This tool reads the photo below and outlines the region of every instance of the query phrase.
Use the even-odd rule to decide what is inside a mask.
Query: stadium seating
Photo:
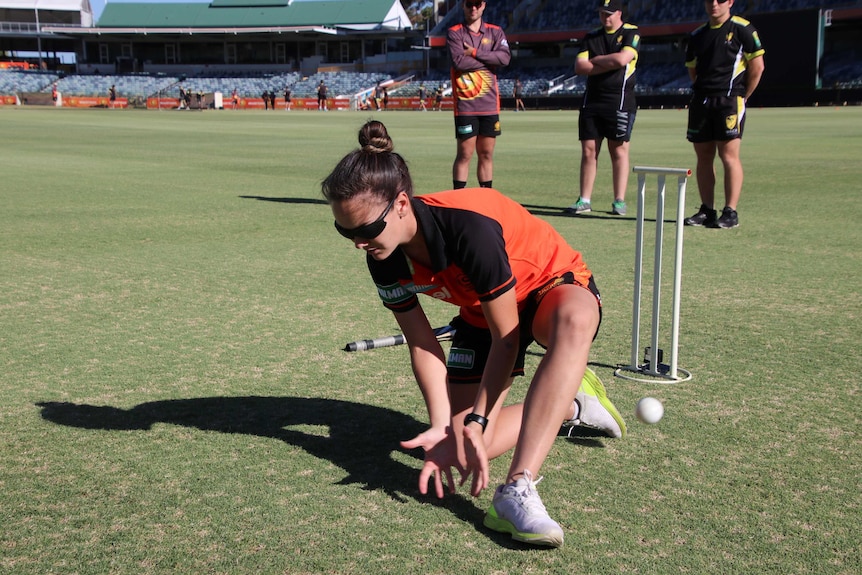
[[[298,97],[316,97],[318,85],[322,79],[326,83],[329,97],[342,96],[351,96],[365,90],[371,89],[379,83],[391,80],[392,76],[388,74],[340,72],[326,72],[316,74],[303,78],[294,84],[293,93]]]
[[[821,74],[823,87],[856,88],[862,87],[862,61],[859,54],[852,50],[848,50],[828,55],[824,57],[821,63]]]
[[[69,75],[59,80],[58,85],[60,92],[67,96],[105,96],[112,85],[116,87],[118,96],[126,98],[144,98],[155,94],[177,81],[177,77],[160,75],[156,76],[146,75]]]
[[[322,72],[305,77],[297,72],[253,72],[206,73],[181,79],[183,87],[193,92],[232,94],[234,89],[243,97],[258,97],[265,91],[274,91],[279,96],[288,85],[296,98],[315,97],[319,81],[325,81],[330,96],[351,96],[368,91],[380,82],[393,79],[394,75],[386,73]],[[131,99],[142,99],[159,94],[174,96],[178,94],[180,76],[158,74],[92,75],[61,75],[54,73],[9,70],[0,72],[0,94],[32,92],[49,92],[56,81],[62,94],[72,96],[105,96],[111,85],[115,85],[120,96]],[[486,5],[485,20],[502,26],[509,34],[569,30],[587,30],[599,26],[594,0],[571,0],[564,2],[549,0],[496,0]],[[514,60],[510,66],[501,70],[499,80],[501,95],[510,97],[515,78],[520,76],[525,96],[581,93],[584,88],[584,79],[574,75],[570,56],[559,59],[563,66],[545,66],[533,67]],[[625,4],[625,18],[642,26],[665,23],[697,22],[706,20],[701,0],[679,0],[671,3],[658,0],[628,0]],[[666,55],[654,61],[649,52],[642,52],[638,70],[637,89],[639,93],[680,93],[689,89],[689,80],[681,61],[681,53],[675,54],[677,61],[669,62]],[[823,56],[822,73],[824,87],[862,86],[862,65],[857,50],[842,48],[841,52]],[[744,15],[811,8],[862,7],[862,0],[735,0],[734,13]],[[460,0],[448,0],[449,11],[435,26],[432,35],[444,35],[447,28],[462,19]],[[421,76],[429,95],[440,85],[448,86],[449,78],[445,70],[437,70]],[[419,81],[414,80],[389,90],[391,95],[414,97],[418,92]]]
[[[0,95],[11,95],[30,92],[50,92],[53,83],[59,79],[58,74],[32,71],[4,70],[0,72]]]

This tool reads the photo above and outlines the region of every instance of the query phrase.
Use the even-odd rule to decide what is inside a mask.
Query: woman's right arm
[[[397,321],[407,341],[411,359],[411,363],[415,378],[425,401],[431,427],[438,430],[444,430],[451,424],[451,412],[448,395],[447,382],[446,357],[421,306],[416,306],[410,311],[394,314]]]
[[[451,432],[451,411],[447,386],[446,357],[421,307],[417,306],[410,311],[394,314],[407,340],[414,374],[424,398],[432,427],[410,440],[400,442],[404,449],[422,448],[426,454],[418,483],[420,493],[426,494],[431,483],[438,498],[444,497],[444,479],[450,493],[454,493],[457,488],[451,470],[454,466],[463,476],[463,465],[459,460],[457,442]]]

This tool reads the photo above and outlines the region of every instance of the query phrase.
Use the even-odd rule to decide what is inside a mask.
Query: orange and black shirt
[[[395,313],[409,311],[418,305],[417,295],[421,293],[459,306],[461,318],[479,328],[488,328],[480,303],[492,300],[515,288],[519,312],[526,306],[530,293],[554,278],[571,271],[579,284],[586,286],[592,275],[579,253],[571,247],[550,224],[532,215],[521,205],[493,189],[477,188],[441,192],[413,198],[412,206],[430,254],[432,265],[428,268],[410,259],[399,249],[383,262],[367,257],[368,267],[384,305]]]

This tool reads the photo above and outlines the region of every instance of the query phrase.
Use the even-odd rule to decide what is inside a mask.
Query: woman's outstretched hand
[[[429,482],[433,477],[436,494],[438,498],[443,498],[444,494],[443,477],[445,475],[449,493],[456,493],[456,487],[451,470],[454,466],[464,477],[464,471],[458,460],[455,439],[452,435],[450,426],[443,429],[432,428],[407,441],[403,441],[399,444],[406,449],[413,449],[421,447],[425,452],[424,464],[419,477],[419,490],[423,495],[427,494]]]

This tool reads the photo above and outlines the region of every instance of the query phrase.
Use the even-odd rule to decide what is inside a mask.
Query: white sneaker
[[[560,525],[550,518],[536,490],[536,486],[543,478],[533,481],[530,470],[524,470],[524,476],[512,483],[499,486],[494,495],[492,504],[485,517],[483,522],[486,527],[499,532],[510,533],[515,540],[536,545],[559,547],[563,544],[564,535]]]
[[[622,417],[610,400],[600,379],[591,369],[587,368],[580,387],[575,399],[575,418],[563,422],[563,427],[566,431],[566,436],[571,436],[574,427],[583,427],[598,430],[613,438],[622,438],[626,432],[626,425]]]

